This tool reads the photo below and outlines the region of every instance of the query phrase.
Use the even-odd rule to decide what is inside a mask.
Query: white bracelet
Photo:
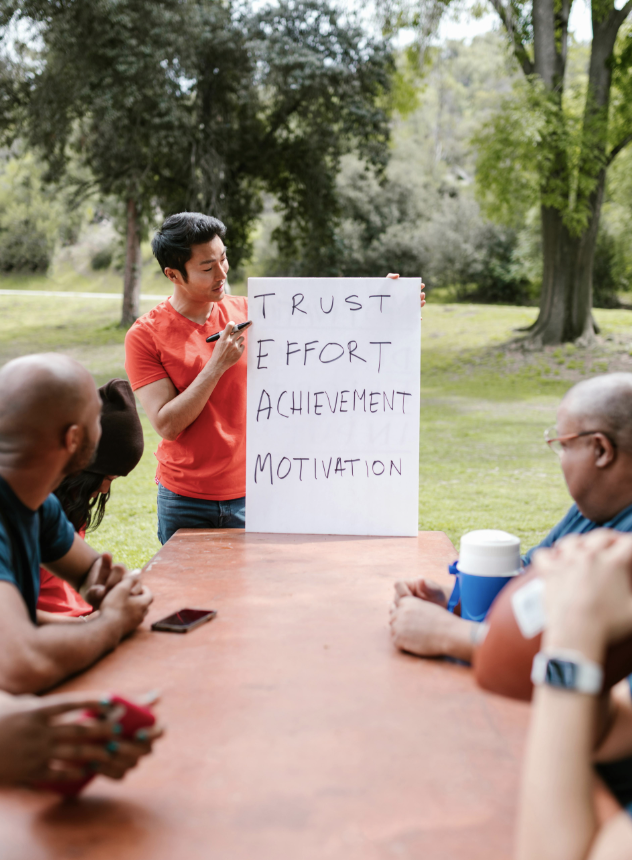
[[[532,666],[531,679],[534,685],[547,685],[562,689],[594,695],[602,690],[604,674],[602,666],[588,659],[579,651],[561,648],[542,651],[535,655]]]

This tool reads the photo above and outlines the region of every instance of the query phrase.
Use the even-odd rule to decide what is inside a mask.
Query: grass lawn
[[[534,353],[510,344],[514,328],[531,323],[537,312],[532,308],[497,306],[431,304],[424,309],[422,344],[420,477],[419,528],[444,530],[456,544],[463,533],[474,528],[499,527],[521,536],[523,551],[538,541],[565,512],[570,503],[557,461],[543,441],[543,430],[555,421],[555,409],[562,395],[574,381],[611,369],[632,369],[632,312],[596,310],[601,332],[594,347],[580,350],[571,346]],[[0,363],[27,352],[50,350],[66,352],[86,365],[99,384],[114,376],[124,376],[123,332],[117,328],[121,304],[115,300],[75,298],[70,291],[67,298],[28,296],[0,296]],[[159,547],[156,535],[156,491],[154,475],[157,436],[141,412],[147,449],[139,467],[127,478],[117,479],[102,527],[88,538],[98,550],[108,549],[131,567],[141,566]],[[26,290],[46,288],[40,279],[22,283]],[[0,288],[15,288],[18,283],[0,278]],[[143,285],[144,292],[157,292],[153,285]],[[141,309],[144,313],[155,303],[146,301]],[[84,281],[73,289],[86,291]],[[58,288],[48,281],[48,289]]]

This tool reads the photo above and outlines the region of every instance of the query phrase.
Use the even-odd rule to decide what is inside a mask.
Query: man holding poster
[[[162,439],[157,451],[158,537],[163,544],[180,528],[244,528],[245,521],[246,465],[246,333],[234,331],[235,325],[248,320],[247,298],[225,294],[226,277],[229,268],[224,241],[226,226],[217,219],[203,214],[186,212],[168,217],[152,240],[152,249],[165,275],[173,284],[173,295],[135,322],[125,338],[126,371],[151,423]],[[220,332],[219,341],[208,344],[207,337]],[[422,292],[421,305],[426,303]]]
[[[154,429],[162,438],[157,451],[158,515],[158,537],[163,544],[180,528],[244,528],[245,517],[246,367],[245,354],[246,334],[234,332],[235,324],[247,321],[247,300],[243,297],[226,295],[224,288],[229,267],[223,240],[227,229],[219,219],[197,213],[184,213],[168,217],[152,241],[153,252],[173,287],[173,295],[133,323],[125,340],[127,374]],[[218,342],[208,344],[206,338],[221,331]]]

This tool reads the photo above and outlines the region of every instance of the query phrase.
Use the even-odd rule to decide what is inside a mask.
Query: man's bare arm
[[[86,616],[73,616],[67,615],[57,612],[53,612],[37,609],[36,612],[37,624],[40,625],[53,623],[57,624],[80,623],[85,623],[86,621],[95,620],[98,615],[98,611]]]
[[[116,647],[122,638],[134,630],[142,621],[152,600],[150,592],[145,588],[141,594],[131,593],[138,582],[137,578],[127,577],[110,591],[103,600],[99,617],[89,623],[49,624],[37,628],[30,620],[23,600],[15,585],[0,580],[0,689],[15,694],[37,692],[50,688],[64,679],[88,667],[104,654]]]
[[[79,535],[75,534],[73,543],[69,551],[60,559],[54,562],[47,562],[43,566],[52,573],[68,582],[77,592],[82,587],[91,569],[100,557],[99,553],[88,545]]]
[[[395,646],[401,650],[421,656],[450,656],[468,662],[472,661],[475,648],[487,631],[486,625],[462,619],[437,604],[411,596],[397,596],[390,609],[390,621],[391,633]]]
[[[47,562],[44,566],[55,575],[70,583],[94,608],[98,608],[106,594],[127,575],[128,571],[123,564],[114,564],[110,553],[100,554],[86,544],[79,535],[75,534],[73,543],[70,550],[60,559],[54,562]]]
[[[244,337],[237,332],[232,333],[236,323],[232,322],[228,323],[205,366],[188,388],[179,394],[172,381],[168,378],[161,379],[137,389],[136,393],[153,427],[162,438],[172,441],[199,416],[224,372],[239,360],[244,350]]]
[[[600,830],[593,794],[593,754],[602,705],[597,696],[545,685],[536,687],[533,699],[531,724],[525,760],[517,839],[517,860],[613,860],[632,856],[632,821],[626,813],[621,813]],[[541,648],[545,653],[576,652],[580,658],[603,666],[609,644],[626,638],[632,630],[632,593],[630,589],[630,573],[632,569],[632,537],[602,529],[583,535],[571,535],[560,540],[553,549],[543,549],[535,553],[532,562],[534,571],[545,581],[545,605],[548,622],[543,635]],[[600,756],[609,748],[612,755],[624,754],[629,740],[630,724],[625,725],[625,714],[615,712],[622,707],[613,697],[614,718],[599,751]]]

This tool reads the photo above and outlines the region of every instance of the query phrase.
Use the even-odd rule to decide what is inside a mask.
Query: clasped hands
[[[565,536],[550,549],[541,549],[534,553],[530,569],[545,581],[545,605],[548,621],[543,641],[544,646],[575,648],[593,659],[601,660],[608,644],[632,634],[632,536],[607,529],[598,529],[587,534]],[[395,584],[395,596],[390,608],[390,625],[393,642],[399,649],[422,656],[452,655],[470,661],[474,649],[485,631],[485,625],[465,622],[446,611],[450,591],[427,579],[421,578],[413,581],[400,581]]]
[[[105,552],[96,559],[88,572],[81,590],[85,600],[96,609],[99,609],[106,595],[120,584],[129,596],[137,596],[145,594],[149,594],[149,590],[143,585],[140,576],[140,571],[130,571],[121,563],[114,564],[111,553]]]
[[[454,617],[446,612],[449,594],[444,588],[428,579],[421,578],[413,581],[399,581],[395,583],[395,596],[390,608],[390,625],[393,642],[398,649],[422,656],[439,656],[449,652],[449,643],[445,640]]]

